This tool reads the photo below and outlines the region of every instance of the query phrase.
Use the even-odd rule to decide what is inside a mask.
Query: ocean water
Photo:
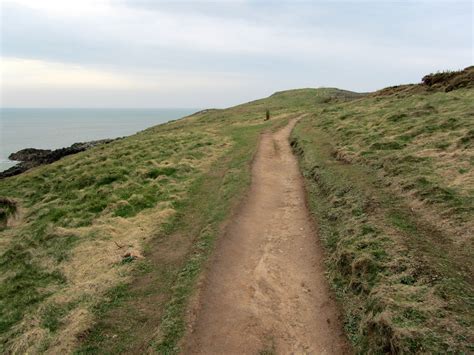
[[[57,108],[51,109],[0,108],[0,171],[6,170],[17,163],[7,159],[10,154],[24,148],[56,149],[69,146],[74,143],[109,138],[113,138],[130,135],[149,127],[188,115],[200,109],[194,108],[150,109],[61,109]]]

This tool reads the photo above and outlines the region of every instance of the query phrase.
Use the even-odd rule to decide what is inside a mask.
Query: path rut
[[[252,182],[249,195],[227,228],[219,243],[203,284],[194,314],[194,321],[182,347],[185,354],[256,354],[263,353],[290,354],[342,354],[352,352],[342,330],[339,313],[324,276],[323,256],[314,227],[305,203],[305,195],[302,178],[298,169],[297,161],[292,153],[288,139],[296,120],[292,120],[286,127],[275,133],[263,133],[252,168]]]

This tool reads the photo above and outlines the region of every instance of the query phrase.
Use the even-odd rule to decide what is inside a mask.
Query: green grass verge
[[[91,226],[94,220],[118,217],[131,218],[144,210],[154,208],[158,203],[179,204],[179,196],[186,191],[187,187],[199,174],[199,164],[192,164],[197,160],[189,154],[201,154],[204,160],[211,157],[217,144],[216,137],[205,132],[199,133],[185,132],[169,134],[149,131],[109,145],[102,146],[17,177],[4,180],[0,186],[0,195],[15,199],[25,210],[22,223],[14,228],[6,229],[2,238],[2,253],[0,257],[0,270],[4,275],[0,292],[0,332],[6,342],[16,331],[12,327],[47,298],[67,286],[67,281],[63,275],[62,266],[67,262],[71,252],[80,242],[93,240],[94,234],[81,232],[81,228]]]
[[[200,125],[236,123],[241,128],[256,125],[255,112],[287,113],[307,112],[311,114],[298,126],[293,136],[293,146],[300,155],[301,166],[306,178],[311,208],[318,220],[322,239],[327,251],[328,276],[344,309],[346,331],[358,352],[397,352],[460,353],[472,351],[473,297],[472,280],[473,254],[468,231],[472,229],[472,171],[473,89],[460,89],[448,92],[420,86],[406,86],[364,96],[333,89],[287,91],[228,110],[214,111],[199,117]],[[133,323],[127,328],[134,314],[139,314],[138,320],[147,324],[146,314],[138,312],[133,300],[138,297],[140,306],[146,304],[138,276],[133,283],[118,289],[120,296],[112,294],[110,302],[102,303],[106,313],[96,313],[105,319],[88,335],[81,351],[106,352],[140,351],[136,344],[145,344],[161,354],[179,352],[179,341],[185,329],[184,312],[196,278],[218,232],[216,225],[226,217],[219,213],[229,201],[212,196],[209,210],[194,210],[183,200],[183,211],[188,211],[185,216],[173,218],[157,240],[166,241],[192,240],[185,256],[150,267],[141,279],[146,280],[156,271],[155,280],[164,280],[159,294],[164,295],[159,306],[158,318],[151,321],[161,326],[154,336],[135,341],[138,327]],[[198,179],[191,196],[210,197],[205,182]],[[210,190],[218,184],[210,175]],[[164,250],[167,245],[157,242],[155,246]],[[144,292],[147,296],[158,294],[149,290]],[[211,171],[221,171],[216,164]],[[213,205],[220,206],[213,215]]]
[[[267,98],[227,109],[205,111],[66,158],[15,177],[2,180],[0,187],[0,207],[0,352],[60,352],[64,350],[86,353],[156,352],[177,353],[185,327],[185,310],[198,276],[218,234],[220,225],[249,183],[248,165],[256,146],[259,131],[283,127],[288,118],[303,113],[309,114],[297,127],[292,138],[307,182],[310,205],[319,223],[321,236],[326,248],[329,278],[344,308],[346,329],[357,350],[364,352],[472,352],[472,268],[473,179],[474,99],[469,69],[460,81],[449,73],[449,84],[395,86],[367,96],[336,89],[305,89],[279,92]],[[146,258],[121,257],[128,247],[143,253]],[[263,124],[267,108],[272,119]]]
[[[472,274],[474,255],[467,231],[473,219],[471,180],[462,185],[453,185],[444,175],[443,166],[457,172],[452,177],[460,176],[459,167],[470,169],[469,155],[473,152],[460,143],[472,124],[467,115],[473,93],[472,89],[449,92],[401,96],[367,97],[344,103],[327,103],[299,123],[292,134],[292,144],[300,159],[300,165],[306,181],[309,203],[319,226],[320,237],[326,250],[326,262],[329,279],[344,310],[345,328],[358,353],[468,353],[472,351],[474,307],[474,294]],[[455,157],[448,160],[439,143],[448,144]]]
[[[172,263],[161,258],[152,267],[142,274],[139,268],[132,283],[128,285],[121,285],[109,295],[109,301],[100,304],[96,310],[96,315],[100,320],[87,336],[77,353],[113,353],[138,351],[143,344],[144,339],[136,332],[139,328],[131,325],[139,312],[139,322],[155,321],[154,327],[159,327],[158,332],[146,340],[145,346],[149,346],[159,353],[170,354],[179,352],[178,343],[185,330],[184,313],[198,275],[214,244],[215,239],[219,232],[219,227],[245,191],[250,182],[249,163],[255,151],[259,134],[264,126],[257,125],[248,127],[238,127],[230,129],[228,133],[235,143],[231,151],[222,159],[213,164],[207,173],[195,181],[190,191],[189,199],[182,201],[174,217],[165,225],[155,241],[149,245],[147,255],[151,255],[155,252],[166,253],[160,240],[173,239],[177,244],[183,239],[192,241],[189,250],[184,251],[183,255]],[[157,307],[150,312],[142,312],[139,308],[155,298],[163,300],[161,307]],[[148,280],[153,279],[152,288],[147,288],[146,292],[138,285],[140,277]],[[154,313],[159,311],[159,320]]]
[[[146,344],[157,349],[173,349],[183,329],[179,312],[184,312],[188,294],[217,233],[217,224],[224,219],[234,198],[241,195],[248,178],[248,165],[256,145],[258,133],[265,129],[276,129],[300,111],[298,95],[292,99],[287,95],[222,110],[211,110],[148,129],[135,135],[64,158],[57,162],[2,181],[0,185],[0,195],[15,203],[20,212],[14,222],[0,230],[0,352],[18,351],[29,352],[70,350],[79,342],[81,351],[118,352]],[[126,254],[127,249],[144,254],[145,259],[138,259]],[[271,111],[271,120],[264,124],[266,108]],[[305,108],[314,105],[307,102]],[[159,328],[161,333],[153,333]]]
[[[152,281],[151,287],[137,286],[133,297],[156,295],[158,308],[153,313],[160,314],[166,300],[184,299],[170,294],[170,290],[190,291],[191,279],[186,274],[195,275],[205,257],[206,247],[216,235],[217,224],[225,215],[232,200],[241,193],[247,181],[248,170],[242,164],[248,164],[255,148],[258,134],[263,129],[282,124],[286,116],[295,110],[272,110],[273,117],[284,114],[282,119],[273,119],[263,125],[264,110],[260,113],[260,106],[252,105],[236,109],[220,110],[195,115],[183,121],[177,121],[148,129],[136,135],[65,158],[53,164],[35,169],[25,174],[4,180],[0,186],[0,196],[8,196],[4,201],[15,201],[23,209],[17,225],[0,230],[0,269],[2,273],[0,293],[0,349],[7,352],[15,348],[24,351],[45,350],[64,339],[86,341],[90,345],[100,332],[84,330],[79,334],[73,334],[81,320],[73,315],[91,311],[100,320],[110,299],[114,305],[129,297],[125,290],[143,274]],[[128,257],[119,262],[102,257],[100,252],[95,253],[87,246],[95,244],[103,248],[113,244],[114,254],[120,253],[120,248],[132,246],[137,251],[143,248],[141,240],[145,240],[145,254],[151,254],[143,261]],[[85,268],[84,276],[100,280],[100,273],[107,273],[112,278],[105,281],[118,286],[106,291],[106,285],[96,284],[93,289],[79,289],[76,282],[82,282],[80,268]],[[180,234],[176,241],[180,250],[170,262],[166,252],[153,250],[154,242],[149,242],[150,233],[160,248],[170,239],[168,254],[173,254],[174,245],[168,235]],[[202,259],[190,252],[197,245],[202,245]],[[164,330],[170,316],[167,310],[168,316],[163,315]],[[34,338],[29,338],[30,329],[36,329]],[[156,327],[162,320],[151,319]],[[143,319],[135,317],[136,323],[129,324],[139,324]],[[85,250],[84,255],[75,251],[79,249]],[[143,227],[155,224],[152,230]],[[208,232],[200,237],[201,229]],[[131,240],[128,236],[129,232],[135,235]],[[96,264],[97,268],[90,268],[89,264]],[[165,339],[171,339],[171,330]]]

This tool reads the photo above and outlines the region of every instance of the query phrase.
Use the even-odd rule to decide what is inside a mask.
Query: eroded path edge
[[[297,161],[291,150],[288,140],[290,133],[298,119],[292,119],[287,126],[275,133],[263,133],[252,168],[252,182],[248,196],[227,226],[217,245],[207,273],[202,282],[198,300],[192,311],[190,329],[184,341],[183,352],[197,354],[238,353],[253,354],[263,351],[272,351],[278,353],[341,353],[350,352],[341,324],[339,313],[324,276],[323,255],[312,220],[306,207],[304,186]]]

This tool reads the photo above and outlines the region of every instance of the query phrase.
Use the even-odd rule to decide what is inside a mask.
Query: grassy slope
[[[319,223],[320,234],[327,251],[327,264],[330,280],[344,308],[346,329],[357,350],[361,352],[390,352],[467,353],[473,350],[473,269],[474,253],[472,241],[474,217],[474,136],[474,88],[464,88],[448,92],[408,86],[392,89],[347,102],[331,102],[320,105],[295,128],[292,139],[293,148],[300,154],[301,167],[306,179],[310,205]]]
[[[329,278],[344,307],[346,330],[359,351],[469,351],[472,321],[472,223],[473,155],[472,138],[473,90],[461,89],[447,93],[409,88],[391,88],[373,95],[364,96],[334,89],[303,89],[277,93],[267,98],[225,110],[212,110],[155,128],[0,182],[0,195],[16,201],[16,217],[0,234],[0,283],[0,351],[61,352],[75,348],[78,353],[104,353],[156,351],[163,353],[176,353],[185,327],[185,308],[200,270],[211,250],[221,222],[227,217],[249,184],[249,166],[261,130],[283,125],[293,115],[310,113],[295,129],[292,143],[301,156],[301,166],[307,181],[310,205],[319,223],[321,237],[326,247]],[[128,251],[146,256],[133,261],[121,257]],[[278,118],[263,124],[266,107]]]
[[[7,197],[17,203],[16,219],[0,232],[0,268],[1,272],[0,305],[0,352],[36,352],[41,351],[62,352],[80,345],[78,352],[114,352],[128,349],[143,350],[144,345],[167,352],[176,350],[177,343],[184,330],[184,309],[196,277],[218,231],[219,224],[242,195],[249,182],[249,163],[256,148],[259,134],[263,129],[280,126],[305,107],[290,98],[277,96],[224,110],[211,110],[180,120],[151,128],[135,135],[61,160],[48,166],[40,167],[20,176],[9,178],[0,182],[0,196]],[[273,120],[263,123],[266,107],[271,110]],[[127,252],[140,258],[123,257]]]

